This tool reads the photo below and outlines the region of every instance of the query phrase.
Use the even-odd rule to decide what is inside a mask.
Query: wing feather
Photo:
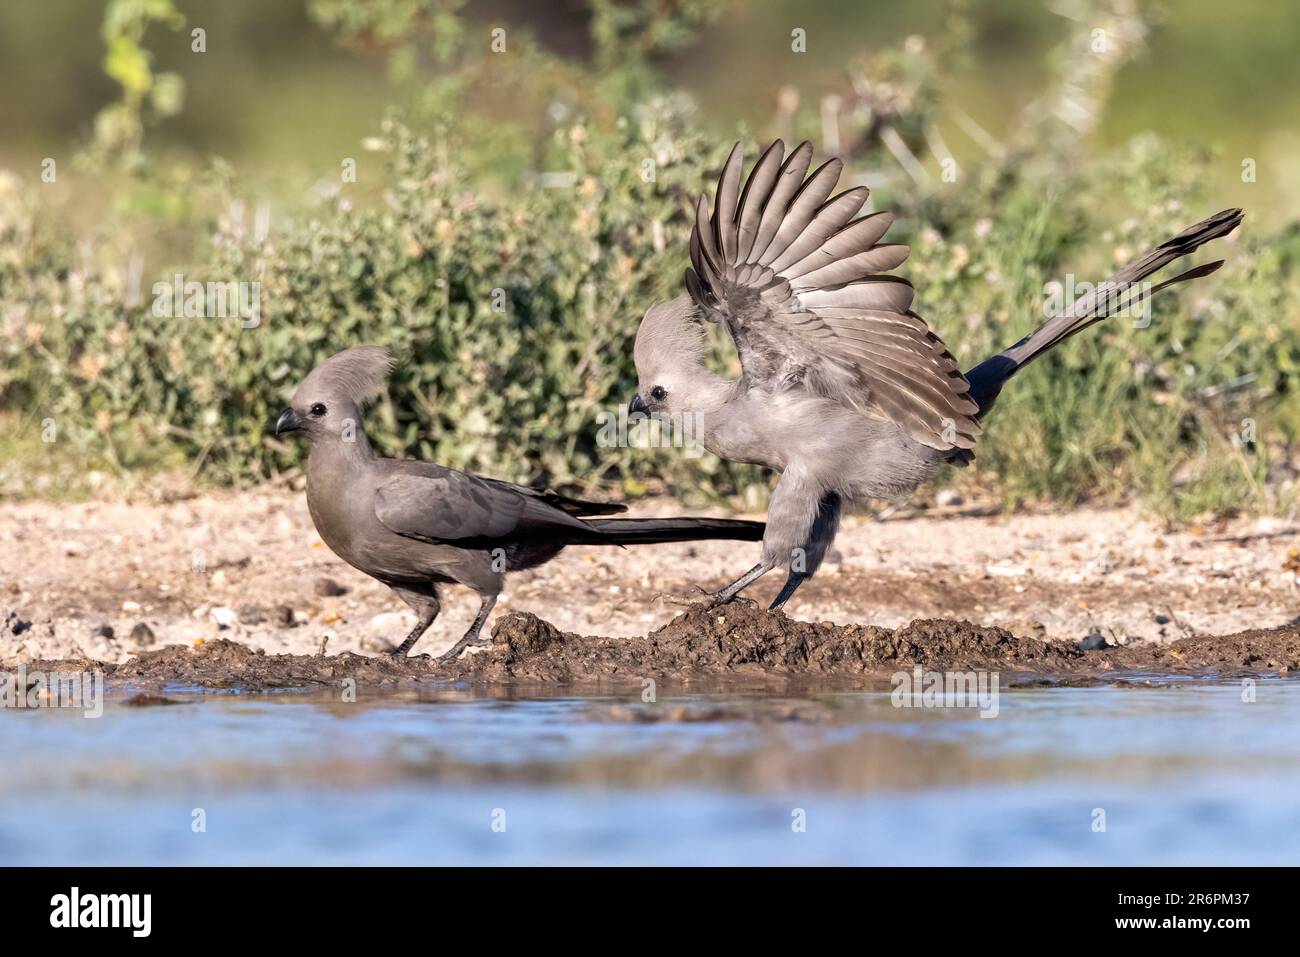
[[[886,276],[870,276],[855,282],[838,284],[834,286],[808,290],[800,294],[801,302],[807,307],[814,309],[825,306],[848,307],[857,309],[896,312],[905,312],[910,308],[914,295],[914,290],[910,283],[900,277]]]
[[[374,499],[374,514],[381,524],[397,535],[432,544],[454,544],[461,547],[481,548],[544,537],[552,540],[574,542],[599,538],[601,534],[580,520],[575,514],[592,514],[587,503],[465,473],[430,463],[414,461],[394,461],[390,467],[393,473],[377,488]],[[596,514],[604,514],[604,508],[598,505]]]
[[[785,212],[774,238],[757,261],[765,265],[770,264],[799,237],[831,194],[838,180],[843,164],[837,159],[831,159],[818,168],[803,184]]]
[[[795,290],[806,290],[846,283],[865,274],[882,273],[900,266],[906,259],[909,253],[909,247],[901,245],[885,245],[872,248],[864,252],[821,266],[801,275],[793,276],[791,284]]]
[[[781,168],[784,143],[779,138],[761,155],[745,185],[740,202],[738,225],[738,243],[736,255],[738,260],[745,261],[752,250],[764,209],[771,196]]]
[[[775,185],[762,213],[758,232],[748,258],[752,261],[758,261],[771,242],[780,226],[790,202],[802,185],[813,155],[813,147],[806,140],[793,151],[782,166]]]
[[[737,142],[728,158],[719,181],[715,197],[715,208],[713,220],[714,231],[718,238],[718,248],[723,252],[723,262],[736,262],[737,242],[736,214],[738,209],[743,165],[743,152],[740,143]]]
[[[817,212],[813,219],[799,235],[770,265],[773,270],[783,273],[790,266],[800,261],[814,250],[818,249],[856,215],[868,199],[869,191],[864,187],[857,187],[842,193],[825,203]]]

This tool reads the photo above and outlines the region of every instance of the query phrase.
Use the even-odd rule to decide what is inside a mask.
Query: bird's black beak
[[[274,433],[278,435],[298,430],[302,428],[304,424],[303,420],[293,408],[286,408],[280,413],[275,422],[273,428]]]
[[[629,405],[629,414],[634,414],[639,413],[648,415],[650,411],[648,406],[639,394],[635,394]]]

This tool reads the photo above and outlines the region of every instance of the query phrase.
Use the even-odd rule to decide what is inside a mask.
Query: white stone
[[[1020,566],[996,565],[985,565],[985,573],[991,576],[1008,577],[1017,577],[1027,574],[1027,569]]]
[[[408,622],[408,618],[401,613],[396,611],[377,614],[369,621],[368,630],[380,635],[403,633],[411,627],[413,620]]]
[[[228,629],[238,622],[238,616],[235,611],[227,607],[219,606],[211,609],[210,614],[211,617],[220,629]]]

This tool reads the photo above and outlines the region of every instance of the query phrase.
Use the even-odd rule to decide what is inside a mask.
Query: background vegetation
[[[959,2],[823,10],[702,0],[588,3],[543,16],[525,6],[434,0],[326,0],[260,5],[109,0],[95,32],[84,29],[85,7],[15,5],[0,16],[7,69],[22,71],[4,111],[16,133],[0,149],[0,415],[0,491],[9,495],[83,492],[93,476],[152,476],[172,468],[218,484],[294,479],[298,450],[262,434],[303,373],[331,351],[364,341],[389,345],[402,361],[370,428],[384,448],[502,477],[630,495],[665,486],[684,496],[758,504],[769,482],[760,472],[678,452],[598,448],[596,414],[624,403],[635,385],[630,342],[647,303],[679,292],[692,199],[711,182],[735,137],[754,151],[775,135],[810,139],[848,163],[844,181],[871,184],[875,207],[896,209],[920,310],[968,366],[1041,322],[1044,283],[1070,274],[1094,281],[1143,248],[1227,205],[1247,206],[1246,229],[1212,253],[1229,261],[1216,276],[1158,301],[1149,328],[1114,320],[1056,352],[1007,390],[981,446],[978,468],[949,477],[1006,501],[1136,497],[1169,514],[1292,508],[1300,451],[1300,298],[1292,136],[1248,63],[1290,64],[1296,23],[1269,23],[1263,5],[1241,5],[1259,40],[1201,73],[1203,97],[1177,85],[1192,74],[1170,35],[1195,49],[1216,28],[1197,13],[1164,23],[1159,9],[1121,0],[1012,5],[998,14]],[[260,282],[262,322],[153,316],[151,286],[180,272],[187,280]],[[39,113],[20,94],[54,43],[66,43],[56,106]],[[1153,111],[1150,85],[1162,77],[1178,108]],[[792,29],[806,30],[809,53],[791,51]],[[61,18],[78,20],[82,32],[49,30]],[[206,52],[194,52],[193,29],[204,28]]]

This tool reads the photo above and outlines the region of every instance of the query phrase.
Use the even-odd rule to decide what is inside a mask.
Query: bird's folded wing
[[[574,498],[560,494],[549,489],[541,490],[521,486],[495,479],[477,477],[481,481],[538,499],[546,504],[562,510],[573,516],[592,516],[617,514],[627,511],[627,506],[621,503],[599,502]]]
[[[869,193],[863,186],[832,195],[843,164],[833,158],[805,178],[813,151],[806,141],[783,160],[784,144],[778,140],[762,155],[741,188],[743,157],[738,143],[723,169],[710,219],[705,196],[699,199],[690,244],[692,266],[685,272],[688,291],[705,316],[726,326],[736,344],[745,378],[772,390],[798,386],[894,421],[916,440],[935,449],[970,448],[980,430],[967,382],[939,337],[910,309],[914,290],[904,278],[886,274],[907,259],[908,247],[879,243],[893,219],[886,211],[858,217]]]
[[[573,541],[599,537],[599,533],[563,510],[547,503],[543,497],[529,489],[440,467],[429,466],[417,471],[401,471],[381,483],[374,498],[374,512],[380,523],[397,534],[423,542],[480,548],[538,539]]]

